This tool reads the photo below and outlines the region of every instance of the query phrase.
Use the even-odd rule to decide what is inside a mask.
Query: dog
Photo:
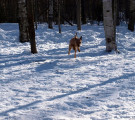
[[[68,55],[70,55],[70,52],[73,47],[74,52],[75,50],[74,58],[76,58],[76,55],[77,49],[80,53],[80,46],[82,42],[82,35],[79,39],[77,36],[77,32],[74,37],[70,40],[69,45]]]

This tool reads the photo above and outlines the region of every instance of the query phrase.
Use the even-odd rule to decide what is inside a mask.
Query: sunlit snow
[[[30,54],[30,43],[19,43],[19,37],[18,24],[9,24],[5,23],[0,25],[0,120],[135,120],[135,32],[131,32],[127,30],[127,26],[125,25],[117,27],[117,43],[120,54],[116,54],[115,52],[109,53],[105,53],[105,45],[104,30],[103,26],[91,25],[82,25],[82,31],[77,31],[77,26],[62,25],[62,34],[58,34],[58,27],[56,24],[53,29],[48,29],[46,24],[42,24],[38,25],[38,30],[36,30],[36,39],[38,54]],[[77,59],[74,58],[74,52],[72,49],[70,57],[68,54],[68,47],[69,41],[76,33],[77,32],[79,37],[82,36],[83,40],[81,48],[81,53],[77,52]]]

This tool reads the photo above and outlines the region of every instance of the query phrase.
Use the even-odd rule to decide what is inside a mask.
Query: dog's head
[[[79,48],[82,43],[82,35],[80,38],[76,38],[76,41]]]
[[[78,39],[80,39],[80,45],[82,42],[82,36]]]
[[[74,38],[80,40],[81,43],[82,41],[82,35],[79,39],[77,36],[77,33],[76,33]]]

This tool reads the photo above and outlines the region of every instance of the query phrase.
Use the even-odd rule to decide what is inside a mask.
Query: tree
[[[19,34],[20,42],[24,43],[22,42],[28,42],[29,41],[28,36],[28,26],[27,15],[26,4],[26,0],[18,0],[18,14],[19,28],[20,34],[19,32],[20,36]]]
[[[135,0],[130,0],[130,14],[128,28],[129,30],[134,31],[135,17]]]
[[[111,52],[113,50],[117,51],[116,36],[116,6],[117,0],[103,0],[103,11],[104,27],[105,34],[106,44],[106,50],[107,52]]]
[[[37,0],[33,1],[35,2],[34,7],[35,5],[35,25],[37,31],[37,7],[38,1]]]
[[[81,0],[77,0],[76,3],[77,1],[77,29],[80,30],[81,30]]]
[[[48,28],[53,29],[52,23],[53,21],[53,0],[49,0],[49,7],[48,20]]]
[[[31,53],[35,54],[36,53],[37,53],[36,45],[35,36],[34,22],[34,18],[33,5],[33,0],[27,0],[27,4],[28,18],[28,26],[29,36],[31,48]]]
[[[82,16],[82,24],[86,24],[86,19],[85,6],[85,1],[87,0],[81,0],[81,6],[82,10],[81,8]]]
[[[60,16],[61,18],[60,14],[61,16],[60,11],[61,13],[60,8],[60,0],[57,0],[58,4],[57,3],[58,7],[58,21],[59,33],[61,33],[61,28],[60,23],[61,25],[60,21],[61,23]]]

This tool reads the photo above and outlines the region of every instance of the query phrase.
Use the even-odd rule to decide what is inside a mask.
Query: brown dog
[[[74,58],[76,58],[76,55],[77,49],[80,53],[80,46],[82,42],[82,35],[79,39],[77,36],[77,32],[75,36],[75,37],[70,40],[69,47],[68,55],[70,55],[70,52],[72,48],[73,48],[73,49],[75,52]]]

